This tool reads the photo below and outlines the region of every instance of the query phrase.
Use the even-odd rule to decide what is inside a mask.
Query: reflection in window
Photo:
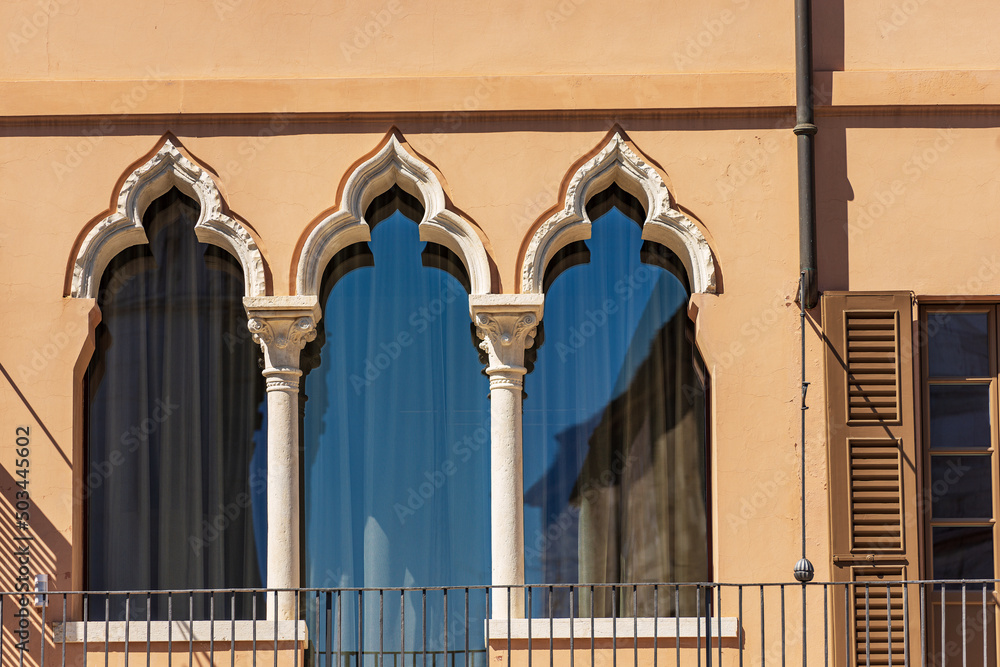
[[[396,188],[374,202],[365,219],[374,224],[370,244],[355,244],[333,258],[324,283],[324,315],[318,337],[303,352],[311,369],[304,384],[307,398],[304,423],[305,584],[310,587],[399,587],[484,585],[490,582],[489,448],[488,387],[471,336],[467,279],[460,261],[446,249],[418,240],[418,226],[401,211],[419,220],[421,213],[406,204],[420,205]],[[442,591],[429,592],[425,603],[419,592],[406,595],[401,613],[400,593],[385,593],[381,639],[379,623],[364,623],[364,650],[399,652],[405,643],[404,665],[419,659],[420,651],[441,652],[447,635],[448,650],[464,651],[466,626],[477,663],[484,664],[485,592],[472,590],[466,624],[464,594],[453,592],[448,598],[449,622],[446,636]],[[379,593],[371,593],[359,604],[357,594],[319,601],[330,605],[329,628],[343,628],[341,651],[357,651],[357,615],[361,605],[366,619],[379,618]],[[321,630],[316,648],[323,652],[329,633]]]
[[[548,268],[543,343],[527,381],[524,408],[525,559],[527,583],[699,582],[708,580],[705,427],[705,380],[686,309],[688,295],[683,270],[669,250],[641,240],[641,227],[615,206],[594,221],[590,242],[567,246]],[[557,614],[577,613],[603,615],[653,615],[652,593],[634,600],[628,587],[582,592],[570,611],[568,596],[557,591],[554,600],[532,599],[533,615],[547,615],[550,603]],[[656,611],[662,615],[675,613],[672,588],[662,590]],[[681,591],[681,613],[695,612],[693,596]]]
[[[85,495],[88,521],[86,585],[88,590],[121,590],[261,587],[264,583],[266,540],[264,407],[263,379],[258,368],[259,350],[248,335],[242,300],[245,282],[239,263],[228,253],[198,242],[194,230],[199,204],[174,190],[150,204],[143,221],[149,244],[128,249],[117,256],[105,270],[98,299],[103,319],[96,332],[96,350],[86,375],[88,407]],[[196,617],[209,618],[209,595],[174,596],[172,617],[187,619],[191,603]],[[130,599],[130,617],[145,620],[147,598],[141,595]],[[152,618],[167,618],[166,596],[150,599]],[[229,618],[231,597],[219,595],[215,604],[215,618]],[[248,596],[237,596],[237,615],[249,619],[251,602]],[[111,618],[124,618],[125,599],[115,598],[110,608]],[[93,600],[89,618],[105,618],[104,598]]]

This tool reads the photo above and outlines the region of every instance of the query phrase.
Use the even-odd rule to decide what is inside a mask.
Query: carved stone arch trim
[[[620,134],[616,133],[599,152],[576,171],[567,188],[563,209],[546,220],[536,231],[530,241],[521,266],[521,292],[542,294],[543,290],[543,277],[548,264],[559,250],[570,243],[591,238],[591,222],[585,212],[587,200],[614,183],[640,200],[646,207],[646,218],[642,227],[642,238],[662,244],[674,252],[685,266],[693,293],[715,293],[715,267],[712,252],[702,232],[690,219],[672,207],[670,194],[660,174],[632,150]]]
[[[200,213],[194,229],[199,241],[215,245],[233,254],[241,262],[245,281],[245,296],[263,296],[266,292],[266,279],[263,258],[253,237],[240,222],[223,213],[221,194],[210,174],[180,152],[173,142],[168,139],[152,158],[133,172],[124,182],[118,194],[115,211],[96,225],[86,236],[80,246],[74,262],[70,296],[76,298],[96,298],[102,275],[110,260],[126,248],[148,242],[141,220],[150,203],[174,187],[200,203]]]
[[[448,208],[444,191],[439,180],[430,167],[410,154],[393,133],[378,152],[355,169],[346,182],[339,210],[323,219],[311,230],[302,247],[297,264],[296,279],[296,295],[319,295],[323,273],[327,265],[337,252],[354,243],[371,241],[370,227],[364,219],[364,211],[374,198],[395,185],[420,200],[424,207],[424,215],[418,226],[420,240],[440,244],[450,249],[463,261],[470,278],[471,294],[488,294],[492,288],[489,260],[482,242],[471,224]]]

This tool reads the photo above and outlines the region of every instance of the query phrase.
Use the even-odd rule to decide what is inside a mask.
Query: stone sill
[[[694,639],[707,637],[705,618],[691,617],[665,617],[657,618],[644,617],[636,619],[632,618],[562,619],[530,619],[531,640],[570,639],[572,626],[572,639],[632,639]],[[490,640],[528,640],[529,619],[489,619],[488,631]],[[739,619],[735,617],[724,617],[720,619],[712,618],[709,628],[713,639],[734,639],[740,637]]]
[[[275,631],[275,621],[229,621],[225,620],[207,621],[151,621],[137,620],[128,622],[128,642],[147,642],[147,629],[150,643],[166,643],[168,639],[168,626],[172,625],[169,634],[169,641],[181,643],[217,641],[222,642],[234,641],[239,642],[273,642]],[[108,643],[121,643],[125,641],[126,625],[124,621],[89,621],[85,622],[57,622],[52,624],[54,643],[63,643],[65,635],[65,643],[83,643],[85,639],[89,643],[104,643],[106,630]],[[277,640],[305,643],[307,639],[307,629],[305,620],[295,621],[278,621],[277,626]]]

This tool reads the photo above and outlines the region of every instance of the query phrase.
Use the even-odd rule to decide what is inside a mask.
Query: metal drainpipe
[[[804,275],[805,287],[805,309],[813,309],[818,303],[815,197],[815,159],[813,138],[817,131],[813,116],[812,91],[812,46],[811,23],[811,0],[795,0],[796,84],[796,124],[793,131],[797,138],[800,257],[800,274]]]

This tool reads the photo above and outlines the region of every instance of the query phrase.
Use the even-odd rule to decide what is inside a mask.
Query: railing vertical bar
[[[336,592],[336,608],[335,612],[337,625],[336,636],[337,667],[344,667],[343,656],[342,652],[343,646],[343,618],[342,591],[338,589]]]
[[[45,663],[44,659],[46,639],[45,632],[47,627],[46,620],[46,614],[48,603],[48,593],[42,593],[41,623],[40,632],[40,655],[39,666],[44,667]]]
[[[125,604],[124,638],[123,652],[124,654],[124,667],[128,667],[130,648],[130,635],[129,631],[130,627],[130,601],[131,593],[126,593]]]
[[[532,627],[533,607],[532,598],[533,588],[529,585],[526,592],[527,596],[526,612],[527,622],[527,636],[528,640],[527,651],[527,661],[528,667],[532,667],[533,648],[532,643]]]
[[[511,665],[512,650],[511,643],[511,628],[512,624],[511,617],[511,587],[507,585],[506,590],[505,603],[507,608],[506,612],[507,626],[507,665]],[[531,610],[529,608],[526,615],[528,619],[530,629]]]
[[[865,630],[866,636],[865,640],[866,646],[866,667],[870,667],[871,664],[870,659],[871,658],[870,651],[870,584],[866,583],[865,586]]]
[[[680,600],[679,585],[674,584],[674,605],[675,627],[675,649],[676,653],[675,658],[676,665],[679,667],[681,663],[680,644]]]
[[[317,603],[319,603],[319,596],[325,592],[325,604],[323,608],[325,620],[325,647],[326,667],[332,667],[333,624],[332,601],[332,591],[317,591]],[[317,611],[317,630],[319,625],[319,611]]]
[[[105,667],[108,667],[109,661],[109,638],[110,608],[110,594],[105,594],[105,630],[104,653]]]
[[[764,667],[766,663],[765,658],[765,598],[763,585],[759,585],[760,603],[760,643],[761,667]]]
[[[597,638],[594,635],[594,586],[592,583],[590,586],[590,667],[595,667]],[[510,661],[508,660],[507,664],[509,665]]]
[[[153,617],[152,602],[150,593],[147,590],[146,595],[146,667],[150,667],[150,662],[152,658],[150,654],[151,633],[153,625]],[[65,660],[63,663],[63,667],[65,667]]]
[[[921,660],[921,667],[926,667],[927,661],[927,634],[926,595],[926,586],[921,585],[919,589],[920,623]]]
[[[190,591],[189,596],[189,662],[189,666],[194,664],[193,657],[194,629],[194,601],[193,599],[194,593]]]
[[[785,667],[786,663],[786,633],[785,629],[786,625],[785,610],[785,587],[782,583],[779,588],[780,594],[781,641],[781,663],[782,667]]]
[[[829,593],[828,584],[824,583],[823,588],[824,625],[824,666],[829,667]]]
[[[379,667],[384,667],[384,597],[384,589],[379,589],[379,659],[378,661]]]
[[[743,586],[742,584],[738,586],[738,622],[742,623],[744,617],[743,612]],[[744,661],[744,646],[742,641],[737,637],[739,656],[739,667],[743,667]]]
[[[549,587],[548,593],[549,601],[548,599],[549,624],[549,653],[550,667],[554,666],[554,612],[553,608],[554,600],[554,588],[551,584]]]
[[[448,637],[449,616],[448,611],[448,590],[446,587],[443,591],[443,618],[444,622],[443,643],[444,667],[448,667],[449,644]]]
[[[293,597],[294,605],[294,621],[292,637],[293,667],[298,667],[299,662],[298,658],[299,654],[298,650],[299,638],[298,634],[300,615],[300,605],[302,604],[301,591],[296,590]],[[214,662],[209,664],[214,665]]]
[[[172,631],[173,625],[172,612],[173,606],[172,593],[167,592],[167,616],[168,620],[167,631],[167,655],[168,667],[172,664]],[[84,655],[86,655],[86,644],[84,647],[85,650]],[[84,662],[84,667],[86,667],[86,659]]]
[[[982,606],[983,650],[983,664],[984,666],[988,664],[988,651],[987,612],[987,586],[984,582],[982,590]]]
[[[961,607],[962,629],[962,663],[963,667],[967,667],[967,606],[967,585],[962,582],[961,593],[961,598],[962,602]]]
[[[274,595],[274,603],[273,607],[274,615],[272,632],[273,660],[273,667],[277,667],[278,661],[278,635],[279,599],[281,596],[280,592],[276,588]]]
[[[87,662],[89,631],[89,624],[88,620],[89,612],[89,601],[88,596],[85,592],[83,596],[83,667],[87,667]],[[170,666],[169,649],[168,649],[168,667]],[[2,640],[2,631],[0,631],[0,640]],[[2,606],[0,606],[0,612],[2,612]],[[2,643],[0,643],[0,649],[2,649]]]
[[[637,587],[634,583],[632,589],[633,597],[633,636],[634,658],[634,664],[638,665],[638,628],[637,591]]]
[[[856,605],[856,588],[850,583],[845,583],[844,590],[845,648],[845,657],[852,656],[847,664],[856,664],[858,657],[858,650],[856,632],[856,617],[852,623],[854,615],[853,609]]]
[[[487,620],[485,624],[485,636],[486,664],[489,665],[490,659],[490,626],[489,621],[491,614],[491,606],[492,588],[490,587],[485,588],[486,596],[485,617]]]
[[[213,591],[210,595],[210,621],[209,632],[210,656],[209,665],[215,665],[214,654],[214,622],[215,600],[215,594]]]
[[[718,665],[721,667],[722,663],[722,639],[721,635],[722,629],[722,623],[721,610],[722,604],[721,599],[722,585],[720,584],[716,586],[717,591],[716,602],[716,618],[717,622],[716,631],[717,637]]]
[[[251,637],[252,635],[252,650],[251,655],[253,667],[256,667],[257,655],[256,644],[257,646],[257,595],[253,595],[251,604],[252,610]]]
[[[902,584],[903,588],[903,633],[904,655],[904,665],[908,667],[910,664],[910,659],[909,646],[910,642],[909,633],[908,596],[908,591],[909,587],[906,583]]]
[[[464,590],[464,661],[465,667],[470,667],[469,662],[469,610],[469,604],[470,590],[467,586]]]
[[[66,666],[66,644],[67,634],[66,630],[67,616],[67,596],[64,592],[62,596],[63,607],[62,620],[63,628],[62,651],[61,665]],[[0,618],[2,618],[2,598],[0,598]]]
[[[657,667],[658,659],[658,620],[659,616],[658,601],[658,584],[654,584],[653,593],[653,606],[654,626],[653,649],[653,667]]]
[[[232,589],[231,594],[230,610],[231,620],[230,645],[231,667],[235,667],[235,656],[236,634],[236,591]],[[317,623],[318,621],[318,613],[317,615]]]
[[[946,585],[942,582],[941,589],[941,660],[942,667],[946,667],[946,641],[945,637],[946,619]]]
[[[401,639],[400,652],[400,661],[401,665],[405,665],[405,591],[400,590],[400,635]]]
[[[893,616],[892,611],[892,602],[891,583],[886,583],[886,594],[887,598],[886,602],[887,608],[887,635],[888,657],[888,663],[889,667],[893,667],[893,652],[892,629]]]
[[[426,657],[427,643],[427,607],[426,603],[427,593],[427,589],[422,589],[421,593],[422,595],[422,620],[422,667],[426,667],[427,663]]]
[[[569,633],[570,655],[570,667],[574,667],[575,663],[575,639],[574,635],[576,614],[574,597],[575,599],[575,586],[569,586]],[[654,667],[655,667],[655,654],[654,656]]]
[[[702,615],[701,606],[701,586],[695,586],[696,610],[695,618],[697,627],[696,652],[697,663],[698,667],[701,667],[701,619]]]
[[[618,616],[616,600],[617,596],[613,585],[610,589],[611,593],[611,599],[612,635],[612,666],[617,667],[617,620]]]
[[[363,599],[363,590],[359,590],[358,593],[357,630],[358,634],[357,635],[358,640],[357,649],[357,667],[362,667],[363,645],[363,637],[364,614]]]

